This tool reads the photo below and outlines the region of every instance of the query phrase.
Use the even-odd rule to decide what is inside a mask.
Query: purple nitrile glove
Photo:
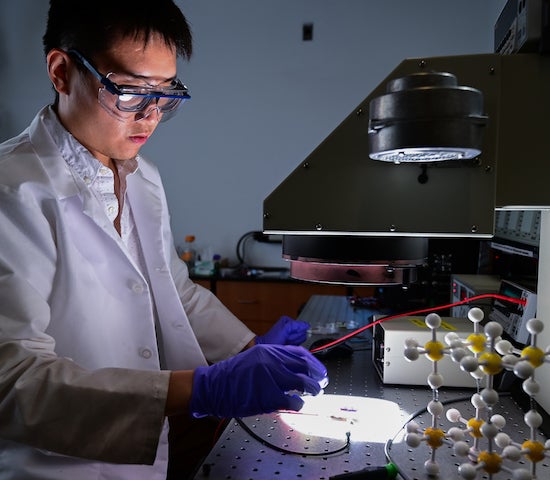
[[[267,333],[256,337],[256,344],[267,344],[290,345],[300,345],[307,339],[307,331],[310,326],[307,322],[295,320],[287,316],[282,316],[271,328]]]
[[[328,382],[326,367],[302,346],[257,345],[237,355],[208,367],[199,367],[194,370],[193,387],[190,404],[190,412],[195,418],[210,415],[224,418],[233,417],[241,417],[264,413],[268,413],[281,409],[300,410],[304,402],[295,391],[317,395]]]

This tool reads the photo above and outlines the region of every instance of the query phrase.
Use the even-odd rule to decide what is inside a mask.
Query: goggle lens
[[[126,94],[119,95],[116,103],[117,108],[125,112],[136,112],[144,110],[152,104],[156,104],[156,106],[162,113],[170,111],[178,107],[182,101],[182,98],[161,97],[150,95],[144,96],[124,93]]]
[[[186,90],[182,89],[166,89],[162,91],[137,88],[120,87],[121,93],[120,95],[110,93],[105,87],[99,88],[98,97],[100,104],[118,118],[126,120],[133,114],[142,113],[141,119],[149,115],[148,109],[155,110],[162,114],[161,121],[164,121],[172,117],[176,110],[183,102],[189,98]]]

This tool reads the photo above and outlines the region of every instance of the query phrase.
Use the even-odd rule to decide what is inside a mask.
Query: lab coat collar
[[[77,195],[81,192],[81,189],[75,181],[74,175],[66,163],[62,160],[59,149],[53,139],[46,125],[45,118],[52,107],[46,106],[35,117],[29,127],[29,138],[35,150],[40,152],[40,157],[41,161],[44,165],[44,172],[51,172],[49,179],[59,200]]]
[[[75,182],[76,177],[83,177],[79,174],[85,172],[80,170],[86,167],[81,167],[77,176],[75,176],[75,172],[70,169],[65,161],[60,161],[63,157],[62,153],[53,138],[49,125],[54,122],[58,122],[57,118],[53,119],[50,117],[56,115],[51,106],[45,106],[34,118],[29,128],[29,134],[31,142],[41,154],[41,159],[46,166],[46,170],[54,172],[50,179],[54,186],[59,199],[81,194],[83,189],[88,190],[85,182],[80,178]],[[136,173],[141,172],[145,181],[152,183],[156,187],[161,187],[161,181],[156,169],[145,161],[139,154],[136,158],[138,162],[138,167]],[[81,148],[89,154],[86,149],[82,146],[71,136],[76,145],[80,145]]]

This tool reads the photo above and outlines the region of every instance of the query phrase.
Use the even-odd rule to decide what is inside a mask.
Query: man
[[[44,42],[47,70],[55,92],[55,103],[42,109],[24,132],[0,146],[0,432],[0,480],[9,479],[165,479],[167,467],[167,417],[198,418],[244,416],[286,408],[299,409],[304,402],[290,391],[318,394],[327,378],[324,366],[298,344],[304,340],[307,325],[283,317],[264,337],[256,337],[208,291],[190,282],[187,269],[174,251],[166,201],[157,169],[138,152],[160,122],[172,115],[188,96],[187,89],[176,77],[176,56],[188,58],[191,53],[191,36],[186,20],[172,0],[97,0],[93,2],[51,0]]]

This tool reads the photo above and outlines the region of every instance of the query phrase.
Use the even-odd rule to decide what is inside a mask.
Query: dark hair
[[[91,59],[95,54],[106,51],[120,38],[132,37],[136,39],[142,39],[146,45],[152,33],[160,34],[168,45],[175,47],[177,55],[189,60],[192,52],[192,36],[187,20],[177,5],[171,0],[96,0],[92,1],[64,0],[50,0],[46,31],[43,37],[44,51],[46,55],[52,48],[59,48],[64,50],[75,49]]]

